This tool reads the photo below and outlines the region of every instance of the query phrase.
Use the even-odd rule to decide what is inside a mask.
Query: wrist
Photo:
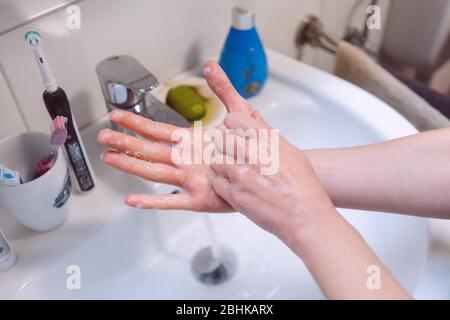
[[[332,173],[334,169],[332,168],[328,168],[330,164],[329,161],[327,162],[326,152],[328,152],[326,150],[322,150],[318,149],[320,150],[310,150],[304,151],[304,153],[310,162],[318,178],[322,183],[323,185],[324,181],[325,176],[326,177]]]
[[[289,247],[294,252],[301,257],[307,254],[308,250],[314,248],[314,244],[319,237],[321,237],[325,233],[332,232],[333,228],[338,226],[343,221],[344,221],[329,199],[316,206],[311,206],[306,213],[298,214],[297,212],[291,215],[289,219],[283,223],[276,236]]]

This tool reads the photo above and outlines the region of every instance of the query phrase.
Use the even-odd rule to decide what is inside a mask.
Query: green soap
[[[171,89],[168,94],[166,103],[189,121],[193,121],[198,120],[205,116],[207,111],[205,99],[200,95],[194,87],[183,85],[176,87]]]

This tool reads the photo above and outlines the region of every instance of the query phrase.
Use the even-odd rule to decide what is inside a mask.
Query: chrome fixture
[[[100,83],[107,107],[108,111],[112,111],[118,109],[129,111],[147,118],[160,122],[167,123],[180,127],[190,127],[190,123],[183,117],[174,110],[149,93],[159,85],[159,83],[155,76],[148,71],[144,66],[131,56],[122,55],[110,57],[104,60],[97,65],[96,70]]]
[[[191,269],[196,279],[200,282],[207,285],[219,285],[227,281],[232,278],[236,271],[236,259],[231,251],[221,248],[220,255],[214,254],[212,247],[204,247],[196,253],[191,262]]]
[[[298,59],[300,60],[302,56],[302,50],[305,45],[309,45],[315,48],[320,48],[332,54],[336,54],[338,49],[340,39],[332,34],[324,25],[320,19],[313,15],[307,15],[302,21],[296,35],[295,41],[298,51]],[[352,9],[347,22],[346,32],[342,40],[346,41],[356,46],[361,48],[371,55],[376,57],[376,53],[371,51],[368,45],[369,35],[369,30],[365,23],[361,30],[350,26],[351,21],[363,1],[357,1]],[[374,6],[379,5],[379,0],[371,0],[369,5]],[[370,18],[370,14],[366,13],[366,18]]]
[[[7,240],[3,233],[0,230],[0,272],[6,271],[12,267],[15,263],[16,261],[16,257]]]
[[[321,48],[333,54],[335,54],[337,50],[339,40],[331,35],[325,28],[322,22],[315,16],[311,15],[305,17],[302,22],[298,30],[295,41],[298,49],[301,50],[304,45],[309,45],[316,48]]]

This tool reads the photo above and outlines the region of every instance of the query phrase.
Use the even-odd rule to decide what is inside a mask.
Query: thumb
[[[228,110],[228,112],[242,112],[250,115],[254,112],[249,102],[239,95],[223,70],[214,60],[208,61],[203,70],[204,75],[207,82],[209,86],[216,96],[221,100]]]

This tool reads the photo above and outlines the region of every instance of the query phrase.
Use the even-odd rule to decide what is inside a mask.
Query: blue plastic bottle
[[[224,46],[219,62],[237,91],[245,98],[249,98],[259,93],[267,79],[268,73],[267,61],[264,49],[255,26],[255,20],[253,11],[237,7],[233,8],[233,22]]]

